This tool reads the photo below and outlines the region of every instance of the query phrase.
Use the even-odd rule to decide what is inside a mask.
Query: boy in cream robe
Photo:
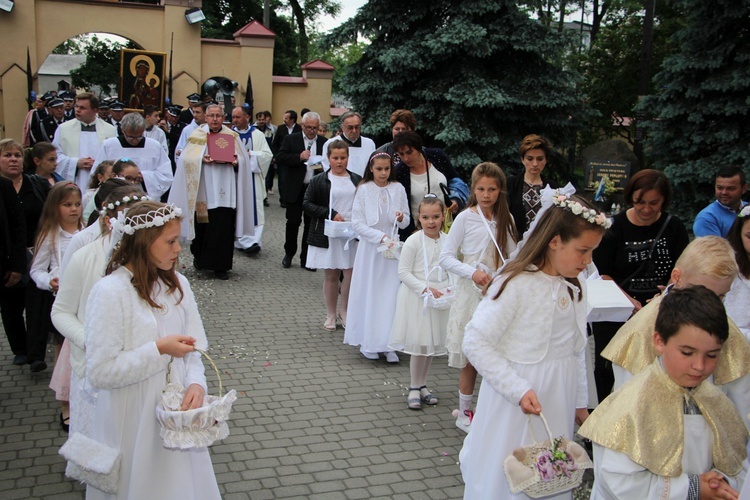
[[[594,442],[595,482],[592,491],[591,499],[629,499],[650,500],[716,498],[736,498],[745,476],[747,431],[732,402],[711,383],[704,382],[715,370],[724,343],[729,337],[727,317],[722,303],[714,293],[701,285],[674,290],[661,301],[652,340],[659,357],[651,364],[601,403],[580,428],[579,434]]]

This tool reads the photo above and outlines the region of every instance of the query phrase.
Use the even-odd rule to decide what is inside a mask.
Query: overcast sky
[[[328,16],[323,17],[320,22],[321,31],[325,32],[341,24],[356,14],[357,10],[367,2],[367,0],[338,0],[341,5],[341,10],[338,16],[335,18]]]

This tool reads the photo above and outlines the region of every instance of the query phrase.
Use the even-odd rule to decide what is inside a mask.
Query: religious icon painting
[[[142,110],[147,105],[152,105],[160,109],[164,109],[165,86],[166,88],[165,74],[166,53],[127,49],[121,49],[120,87],[119,94],[128,111]]]

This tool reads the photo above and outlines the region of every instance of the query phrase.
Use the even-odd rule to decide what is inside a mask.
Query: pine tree
[[[642,109],[655,115],[647,125],[647,153],[657,168],[663,169],[670,179],[675,193],[675,212],[689,220],[713,198],[712,180],[715,173],[722,166],[737,164],[750,173],[750,68],[750,0],[678,0],[678,4],[684,12],[688,24],[673,37],[679,45],[679,51],[664,61],[662,69],[655,77],[658,88],[663,89],[660,94],[649,97],[642,102]]]
[[[344,77],[342,86],[356,109],[364,114],[367,131],[372,134],[388,133],[388,116],[396,108],[412,109],[418,120],[418,132],[442,145],[456,165],[468,170],[481,161],[497,161],[504,165],[515,164],[519,166],[516,149],[522,138],[529,133],[545,134],[559,147],[570,145],[586,110],[576,95],[575,76],[559,68],[557,64],[565,47],[565,38],[531,19],[519,10],[514,1],[454,0],[370,0],[351,20],[335,30],[329,38],[329,43],[351,42],[360,34],[370,38],[371,42],[358,62],[350,67]]]

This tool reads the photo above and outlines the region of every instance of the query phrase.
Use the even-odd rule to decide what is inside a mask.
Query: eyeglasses
[[[319,127],[317,126],[303,126],[304,129],[310,131],[317,131]]]
[[[210,114],[206,115],[206,118],[211,119],[223,119],[224,117],[223,115],[219,114]]]
[[[123,132],[123,136],[128,140],[139,140],[143,137],[142,133],[141,135],[134,135],[136,136],[129,135]]]

